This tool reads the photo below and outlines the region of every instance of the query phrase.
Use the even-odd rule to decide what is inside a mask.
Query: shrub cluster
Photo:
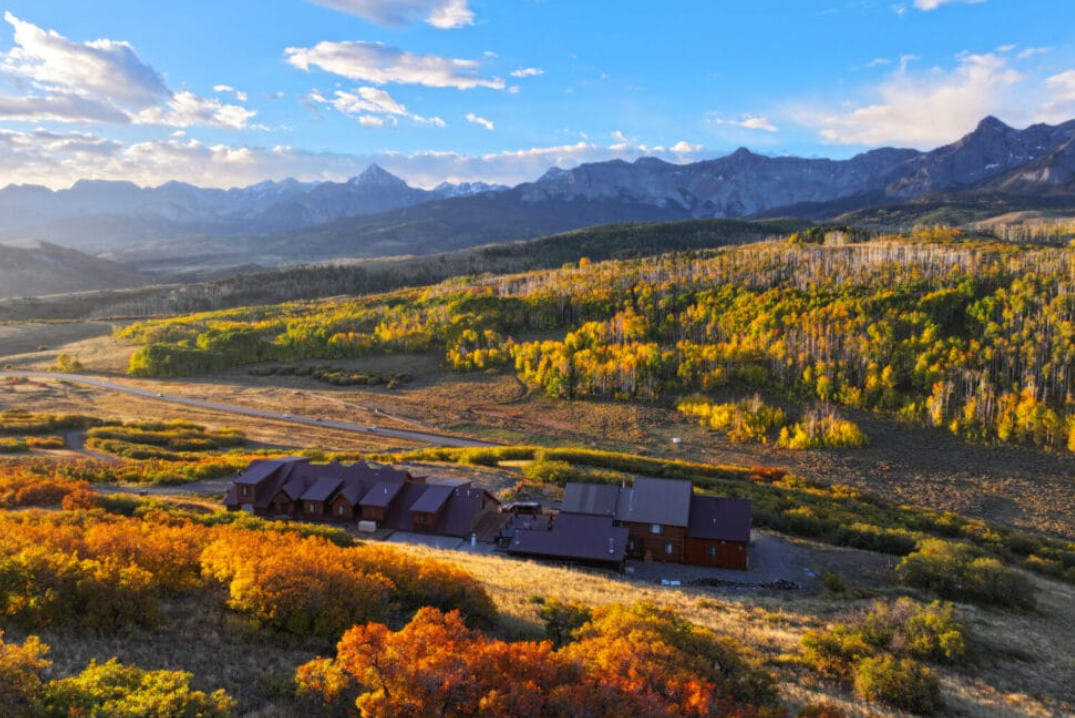
[[[856,424],[841,417],[832,406],[829,406],[808,411],[801,421],[781,430],[778,445],[790,449],[823,449],[856,448],[869,444],[867,437]]]
[[[459,615],[423,607],[405,627],[395,632],[380,623],[354,627],[342,636],[335,659],[318,659],[301,667],[296,675],[300,690],[341,709],[349,705],[368,716],[437,715],[446,718],[467,718],[478,715],[549,715],[713,718],[732,715],[777,715],[768,709],[776,697],[772,677],[758,667],[757,659],[738,643],[687,623],[672,611],[644,604],[628,608],[620,606],[599,607],[562,647],[556,648],[549,642],[505,642],[466,628]]]
[[[1033,585],[1015,571],[969,544],[930,539],[921,542],[916,550],[903,558],[897,568],[903,582],[908,585],[926,590],[943,598],[963,600],[1014,608],[1033,608],[1035,604]]]
[[[251,616],[262,625],[299,634],[311,633],[326,637],[337,636],[352,625],[382,620],[401,612],[412,612],[422,606],[463,611],[474,625],[490,625],[495,619],[496,611],[487,593],[466,572],[436,561],[414,559],[386,547],[341,547],[317,536],[304,538],[287,533],[232,532],[208,545],[201,557],[203,575],[227,587],[230,607]]]
[[[273,376],[292,376],[309,377],[333,386],[383,386],[393,389],[412,380],[412,376],[405,373],[386,374],[354,372],[332,366],[320,365],[286,364],[261,367],[249,370],[251,375],[260,377]]]
[[[878,602],[867,612],[853,616],[850,620],[836,623],[822,631],[809,631],[802,639],[804,660],[825,676],[853,685],[857,693],[866,700],[890,705],[916,713],[931,715],[943,707],[938,680],[932,671],[919,661],[952,664],[961,662],[965,657],[967,628],[955,618],[953,605],[937,602],[925,606],[906,597],[892,603]]]
[[[83,429],[101,424],[101,420],[94,417],[79,415],[62,415],[34,413],[19,409],[8,409],[0,412],[0,434],[47,434],[59,431]]]
[[[194,454],[216,451],[243,445],[246,441],[245,435],[237,429],[210,430],[203,426],[183,421],[162,422],[145,421],[101,426],[89,429],[86,444],[88,448],[132,459],[159,459],[169,461],[188,459]]]
[[[758,393],[753,396],[733,403],[714,404],[704,397],[695,396],[682,400],[676,407],[681,413],[699,417],[702,425],[725,433],[731,441],[737,443],[754,442],[767,443],[770,431],[783,425],[786,420],[786,414],[782,409],[765,404]]]
[[[190,689],[191,674],[177,671],[149,671],[121,664],[113,659],[101,665],[93,661],[78,675],[46,681],[45,674],[51,663],[44,657],[50,648],[33,635],[21,644],[5,642],[0,630],[0,712],[7,718],[70,718],[77,716],[104,718],[229,718],[234,715],[235,702],[221,690],[210,694]]]

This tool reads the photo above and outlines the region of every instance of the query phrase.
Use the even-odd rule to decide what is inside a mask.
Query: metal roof
[[[345,480],[344,484],[337,496],[345,499],[352,508],[359,504],[359,500],[366,490],[367,486],[364,482],[355,480]]]
[[[660,479],[640,476],[635,477],[632,488],[622,490],[619,494],[615,516],[618,521],[686,527],[689,522],[692,488],[692,482],[685,480]]]
[[[359,503],[363,506],[385,508],[389,506],[393,500],[399,493],[403,486],[403,482],[388,482],[382,481],[373,485],[368,492],[366,492]]]
[[[454,490],[451,486],[426,485],[425,490],[417,500],[410,506],[411,512],[430,513],[438,513],[448,500]]]
[[[620,487],[612,485],[577,483],[572,482],[565,485],[561,510],[565,512],[607,516],[614,516],[616,512],[617,499],[621,491]]]
[[[566,513],[561,513],[553,523],[551,529],[517,529],[509,536],[510,542],[507,549],[509,553],[570,560],[619,563],[624,560],[629,532],[627,528],[613,526],[613,517]]]
[[[469,535],[474,529],[478,514],[482,511],[485,500],[499,503],[483,489],[459,487],[453,489],[443,510],[440,515],[434,530],[438,533],[446,535],[464,537]]]
[[[290,463],[304,462],[309,460],[303,457],[289,457],[281,459],[255,460],[251,463],[243,474],[236,478],[234,483],[238,485],[256,485],[277,470]]]
[[[691,504],[688,537],[707,540],[724,540],[749,542],[751,533],[751,502],[745,499],[705,496],[695,496]]]
[[[305,493],[302,494],[301,500],[306,501],[326,501],[342,484],[342,480],[334,477],[323,477],[316,480]]]

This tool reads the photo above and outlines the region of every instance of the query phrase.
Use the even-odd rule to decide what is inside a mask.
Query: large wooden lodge
[[[225,507],[234,511],[243,510],[262,517],[349,524],[357,522],[360,528],[371,532],[385,529],[466,538],[478,530],[486,517],[500,517],[500,504],[491,494],[464,481],[427,482],[425,477],[416,477],[407,472],[388,467],[375,468],[364,462],[347,465],[339,463],[313,464],[303,457],[254,461],[234,482],[225,500]]]
[[[561,510],[557,516],[517,519],[502,531],[507,553],[622,568],[627,558],[744,570],[749,566],[748,554],[751,535],[751,509],[749,500],[695,495],[690,481],[636,477],[632,486],[574,483],[566,484]]]
[[[560,511],[549,514],[503,516],[500,504],[490,493],[463,480],[433,481],[390,467],[374,467],[364,462],[315,464],[304,458],[254,460],[244,473],[235,479],[224,503],[230,511],[244,510],[263,517],[351,524],[369,533],[405,531],[452,537],[493,539],[507,554],[623,569],[628,559],[747,570],[751,532],[750,500],[696,495],[690,481],[636,477],[631,485],[567,483]]]

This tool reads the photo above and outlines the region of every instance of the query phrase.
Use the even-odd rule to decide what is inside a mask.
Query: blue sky
[[[0,39],[0,182],[65,186],[80,178],[127,179],[145,185],[175,179],[225,187],[290,176],[306,179],[343,179],[375,161],[416,184],[428,187],[444,179],[516,182],[535,178],[550,166],[652,154],[680,163],[724,154],[742,145],[769,154],[845,157],[882,144],[926,149],[957,139],[989,113],[1017,126],[1075,118],[1075,4],[1067,0],[817,0],[691,0],[591,2],[568,0],[158,0],[6,0]]]

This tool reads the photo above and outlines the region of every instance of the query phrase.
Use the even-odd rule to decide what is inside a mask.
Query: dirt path
[[[497,445],[489,442],[437,433],[392,429],[370,425],[295,416],[287,413],[273,412],[175,395],[167,395],[85,375],[42,372],[0,371],[0,377],[54,379],[89,385],[108,390],[160,401],[302,425],[335,429],[357,433],[426,443],[436,446],[459,447],[487,447]]]

